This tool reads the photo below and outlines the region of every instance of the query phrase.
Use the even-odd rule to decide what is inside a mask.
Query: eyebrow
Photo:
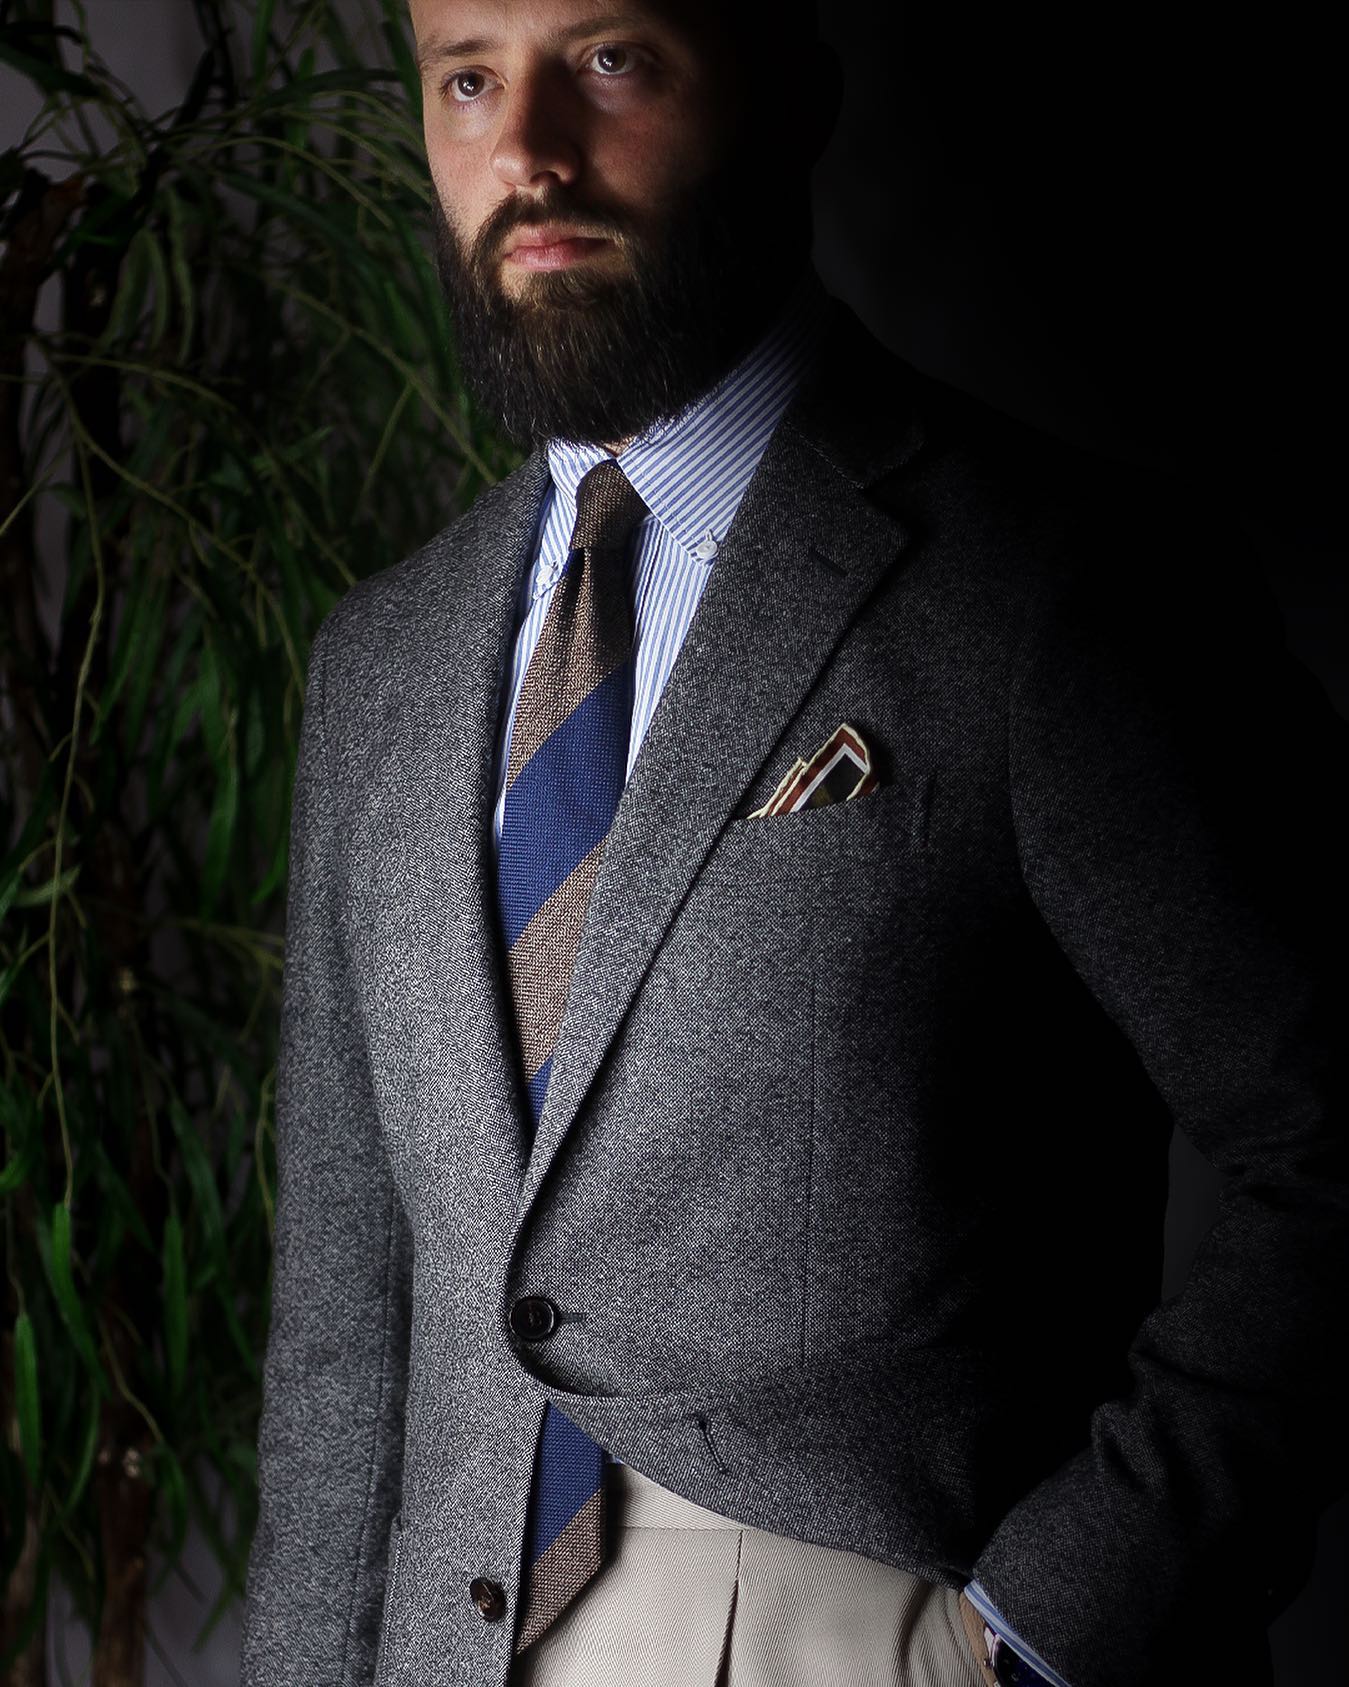
[[[454,58],[468,57],[498,49],[501,45],[500,38],[480,36],[451,40],[443,36],[432,36],[419,47],[416,57],[418,68],[424,70],[434,63]],[[651,25],[653,19],[650,13],[623,12],[605,14],[583,20],[559,31],[554,39],[563,44],[588,35]]]

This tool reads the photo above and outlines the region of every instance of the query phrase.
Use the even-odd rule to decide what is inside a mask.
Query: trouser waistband
[[[605,1469],[606,1488],[620,1496],[619,1523],[624,1527],[702,1529],[741,1529],[744,1525],[705,1508],[665,1488],[627,1464],[609,1462]]]

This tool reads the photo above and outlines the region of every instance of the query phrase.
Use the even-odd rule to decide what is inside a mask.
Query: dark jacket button
[[[526,1295],[515,1301],[510,1310],[509,1323],[512,1330],[520,1339],[527,1341],[539,1341],[548,1338],[555,1330],[558,1320],[558,1309],[548,1298],[536,1295]]]
[[[471,1581],[469,1588],[470,1598],[485,1621],[496,1622],[504,1616],[506,1609],[506,1596],[503,1588],[493,1581],[483,1578],[476,1578]]]

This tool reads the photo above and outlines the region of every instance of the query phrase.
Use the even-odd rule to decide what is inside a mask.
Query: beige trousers
[[[515,1661],[509,1687],[985,1687],[959,1607],[957,1591],[862,1556],[746,1527],[693,1504],[625,1465],[606,1466],[612,1544],[604,1568],[544,1635]]]

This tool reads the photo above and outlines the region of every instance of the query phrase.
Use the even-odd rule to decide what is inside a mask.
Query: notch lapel
[[[396,762],[400,789],[388,793],[387,808],[400,816],[398,911],[402,960],[399,984],[421,1081],[447,1104],[427,1109],[429,1119],[451,1118],[482,1135],[482,1164],[503,1169],[502,1195],[514,1209],[530,1134],[529,1112],[515,1051],[515,1027],[505,998],[496,917],[496,872],[490,830],[496,787],[496,752],[505,675],[512,645],[517,595],[530,562],[540,508],[549,480],[546,456],[540,451],[477,500],[452,530],[441,555],[423,559],[425,585],[412,590],[401,626],[399,695],[407,699]],[[462,1140],[433,1137],[421,1146],[430,1157],[462,1153]]]
[[[773,749],[855,614],[902,549],[903,531],[820,446],[810,412],[794,406],[772,437],[719,553],[621,800],[592,897],[542,1115],[520,1193],[522,1223],[679,905],[738,801]],[[893,448],[897,432],[892,417],[887,432]]]

